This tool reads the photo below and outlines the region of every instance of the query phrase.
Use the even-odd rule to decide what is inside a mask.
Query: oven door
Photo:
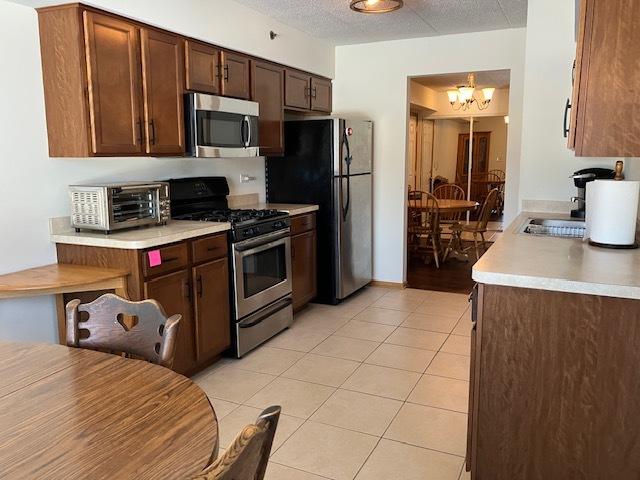
[[[161,197],[160,192],[161,186],[157,185],[152,185],[148,186],[127,186],[114,188],[110,188],[108,196],[109,208],[109,230],[114,230],[152,224],[156,224],[161,222],[162,212]]]
[[[203,94],[191,93],[187,95],[187,137],[189,141],[188,150],[192,156],[213,158],[224,157],[247,157],[258,156],[258,107],[256,103],[240,100]]]
[[[236,321],[283,297],[291,294],[292,290],[291,279],[291,261],[289,229],[285,231],[273,233],[233,244],[233,264],[234,276]]]

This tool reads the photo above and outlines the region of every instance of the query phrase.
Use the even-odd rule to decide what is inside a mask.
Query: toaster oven
[[[81,185],[73,185],[69,187],[69,191],[71,206],[71,225],[78,231],[82,229],[97,230],[107,232],[141,226],[166,224],[170,218],[170,208],[169,187],[168,183],[160,182],[150,183],[128,182],[124,183]]]

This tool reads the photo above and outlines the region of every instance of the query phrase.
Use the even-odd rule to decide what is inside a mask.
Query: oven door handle
[[[290,236],[290,229],[287,229],[280,232],[274,232],[257,238],[244,241],[233,244],[233,249],[244,254],[255,253],[270,248],[276,244],[277,242]],[[267,240],[267,244],[263,243]]]
[[[254,320],[249,323],[239,323],[239,327],[244,329],[253,327],[261,323],[275,313],[287,307],[292,304],[292,297],[288,297],[268,307],[264,311],[260,312],[260,317]]]
[[[246,126],[246,140],[244,146],[248,148],[251,144],[252,133],[251,122],[248,116],[244,116],[243,122]]]

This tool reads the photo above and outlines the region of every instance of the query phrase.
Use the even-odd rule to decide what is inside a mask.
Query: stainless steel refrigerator
[[[266,180],[267,198],[269,202],[318,204],[320,209],[317,214],[317,242],[318,302],[336,304],[369,283],[372,277],[372,169],[373,125],[371,121],[324,117],[285,122],[285,152],[283,157],[271,157],[266,159]]]

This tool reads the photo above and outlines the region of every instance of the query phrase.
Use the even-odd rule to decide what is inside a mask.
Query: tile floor
[[[402,290],[369,287],[339,306],[311,305],[297,316],[293,326],[240,360],[225,359],[193,378],[210,397],[218,416],[221,448],[226,447],[245,424],[252,422],[264,407],[276,404],[282,406],[282,414],[266,476],[268,480],[384,480],[466,480],[470,478],[463,468],[466,440],[470,337],[471,320],[466,295],[408,289]]]

